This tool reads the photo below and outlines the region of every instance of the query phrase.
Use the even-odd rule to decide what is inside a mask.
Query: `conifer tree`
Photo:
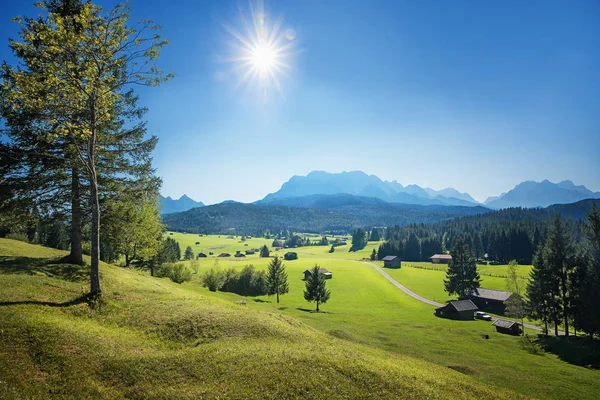
[[[325,304],[329,299],[331,294],[330,290],[326,289],[326,280],[324,275],[320,271],[320,267],[316,264],[311,271],[310,277],[306,280],[305,285],[304,297],[307,301],[316,303],[316,311],[319,312],[319,304]]]
[[[46,16],[35,19],[17,19],[21,26],[21,42],[11,40],[10,45],[24,67],[13,68],[3,65],[2,91],[6,107],[15,110],[20,109],[37,116],[49,129],[43,129],[36,133],[39,141],[53,143],[59,140],[67,140],[79,167],[85,171],[89,187],[89,204],[91,211],[91,243],[90,296],[96,299],[101,296],[99,268],[100,252],[100,193],[99,158],[104,136],[119,117],[119,111],[125,109],[133,97],[130,87],[135,84],[154,86],[169,78],[149,62],[157,58],[160,50],[167,42],[155,34],[146,36],[144,31],[158,29],[145,20],[140,26],[128,27],[129,12],[127,6],[119,5],[104,15],[102,8],[89,3],[83,4],[80,10],[72,15],[61,15],[59,10],[46,7],[38,2],[39,7],[46,11]],[[64,158],[66,166],[71,166],[71,158]]]
[[[454,241],[451,253],[452,259],[449,264],[446,274],[446,279],[444,280],[445,290],[451,295],[455,294],[461,297],[465,297],[471,290],[480,287],[480,277],[477,271],[477,266],[470,249],[466,245],[463,239],[460,237]]]
[[[285,266],[280,257],[276,256],[269,263],[266,280],[267,293],[269,296],[276,295],[276,300],[279,304],[279,296],[285,294],[289,292],[289,286],[287,282],[287,274],[285,270]]]

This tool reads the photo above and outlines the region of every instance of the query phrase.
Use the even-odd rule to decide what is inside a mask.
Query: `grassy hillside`
[[[231,296],[210,293],[193,285],[181,286],[164,279],[152,278],[137,272],[103,264],[101,270],[105,301],[101,308],[91,309],[81,296],[87,289],[85,268],[58,265],[53,263],[63,252],[5,239],[0,239],[0,382],[0,398],[288,398],[515,398],[516,394],[486,384],[463,373],[411,357],[336,338],[312,328],[295,318],[267,310],[237,305]],[[306,314],[327,320],[328,314]]]
[[[214,265],[216,258],[201,259],[199,273],[187,286],[208,297],[235,301],[245,299],[249,308],[292,317],[330,335],[356,343],[365,344],[395,353],[426,360],[441,366],[455,368],[483,383],[496,385],[526,395],[541,398],[593,398],[600,390],[600,371],[583,367],[587,359],[585,347],[578,348],[576,342],[550,353],[542,350],[548,341],[537,338],[535,332],[529,331],[532,342],[497,333],[488,321],[454,321],[438,318],[433,315],[433,307],[414,300],[391,285],[376,271],[367,265],[353,261],[370,255],[368,248],[354,254],[340,248],[330,255],[322,246],[296,248],[299,260],[285,262],[289,278],[290,293],[282,296],[280,305],[271,297],[244,298],[231,293],[211,293],[201,285],[199,276]],[[444,267],[426,263],[405,263],[403,269],[386,271],[417,293],[445,302],[449,298],[443,290]],[[303,299],[302,272],[317,263],[333,272],[333,278],[326,283],[332,292],[332,299],[321,307],[326,313],[315,314],[308,312],[315,307]],[[484,287],[504,289],[506,266],[481,266]],[[218,263],[221,268],[241,268],[246,264],[253,264],[259,269],[265,269],[269,260],[253,256],[242,258],[219,258]],[[240,246],[239,238],[230,239],[207,236],[199,239],[212,246]],[[176,234],[172,236],[178,240],[188,240],[196,235]],[[526,277],[531,266],[519,266],[519,274]],[[481,335],[489,335],[489,339],[483,339]],[[422,269],[430,266],[437,270]]]

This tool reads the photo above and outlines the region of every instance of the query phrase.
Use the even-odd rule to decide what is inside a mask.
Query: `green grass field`
[[[370,266],[350,260],[369,256],[370,248],[357,253],[323,253],[321,247],[298,248],[299,260],[286,262],[291,292],[282,296],[280,305],[271,297],[244,298],[230,293],[213,293],[202,287],[199,276],[214,265],[215,258],[201,259],[199,272],[190,283],[179,285],[139,272],[106,265],[101,265],[106,305],[98,312],[77,299],[88,287],[79,270],[51,264],[62,252],[0,238],[0,319],[5,322],[0,334],[0,398],[38,397],[71,397],[198,398],[292,398],[355,397],[390,398],[483,398],[527,396],[541,398],[595,398],[600,391],[600,371],[569,364],[553,353],[530,354],[520,338],[497,334],[489,323],[481,321],[452,321],[433,317],[433,308],[400,292]],[[327,283],[332,292],[331,300],[322,307],[323,313],[310,313],[314,306],[303,300],[302,271],[317,263],[333,272],[333,278]],[[186,244],[183,240],[200,241],[206,253],[219,246],[233,254],[240,244],[231,239],[182,235],[182,250]],[[219,259],[219,266],[240,268],[249,263],[264,269],[269,260],[250,255],[245,259]],[[416,282],[420,273],[444,273],[406,267],[396,272],[411,271]],[[235,303],[242,298],[248,302],[246,308]],[[410,287],[401,275],[398,280]]]

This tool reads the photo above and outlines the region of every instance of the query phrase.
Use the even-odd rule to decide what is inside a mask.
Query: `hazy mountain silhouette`
[[[194,201],[185,194],[176,200],[171,198],[170,196],[165,198],[166,197],[160,196],[161,214],[167,214],[185,211],[197,207],[201,207],[205,205],[201,202]]]
[[[594,192],[588,189],[584,186],[576,186],[572,181],[564,181],[557,183],[553,183],[546,180],[541,182],[529,181],[522,182],[509,191],[495,198],[488,198],[485,203],[486,206],[496,209],[512,207],[546,207],[555,204],[568,204],[591,198],[600,198],[600,192]]]

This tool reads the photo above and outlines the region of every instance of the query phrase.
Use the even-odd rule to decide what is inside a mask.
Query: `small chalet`
[[[255,250],[253,249],[249,249],[251,250],[246,250],[245,253],[247,255],[251,255],[255,254]]]
[[[295,252],[288,252],[284,255],[284,259],[287,260],[294,260],[298,258],[297,253]]]
[[[382,260],[384,263],[384,267],[393,268],[400,268],[401,266],[401,261],[399,257],[390,255],[383,258]]]
[[[206,254],[201,252],[202,253],[198,253],[197,257],[200,258],[206,258],[207,256]]]
[[[439,317],[461,320],[474,320],[474,314],[478,309],[476,305],[470,300],[459,300],[457,301],[451,301],[446,305],[435,310],[435,315]]]
[[[431,257],[430,258],[432,263],[441,264],[447,264],[452,260],[452,256],[447,254],[436,254]]]
[[[320,268],[319,271],[320,274],[324,275],[325,279],[331,279],[332,277],[332,273],[326,269],[324,268]],[[304,280],[305,280],[309,279],[312,274],[312,270],[307,270],[305,271],[304,272]]]
[[[481,288],[471,289],[467,297],[480,309],[497,314],[504,314],[506,310],[506,301],[515,293],[504,291]]]
[[[501,319],[497,319],[492,325],[496,327],[497,332],[514,335],[518,335],[521,333],[521,329],[520,324],[514,321],[507,320]]]
[[[217,256],[219,257],[228,257],[232,256],[228,253],[222,253]]]
[[[245,257],[245,255],[239,251],[238,250],[234,256],[235,257]]]

